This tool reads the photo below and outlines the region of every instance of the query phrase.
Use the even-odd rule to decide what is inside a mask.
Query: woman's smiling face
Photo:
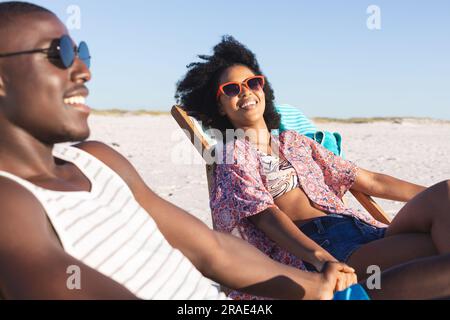
[[[238,96],[232,97],[222,94],[218,97],[219,111],[222,116],[227,116],[230,121],[236,129],[241,128],[253,127],[259,122],[264,121],[265,103],[265,95],[263,89],[255,90],[250,89],[244,85],[242,85],[242,89]],[[246,66],[237,65],[228,68],[224,71],[219,80],[219,85],[220,85],[230,82],[235,82],[242,83],[256,74]]]

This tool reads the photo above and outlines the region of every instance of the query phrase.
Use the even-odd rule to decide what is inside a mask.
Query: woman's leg
[[[367,273],[367,268],[373,265],[378,266],[382,272],[383,272],[393,267],[413,260],[438,255],[430,235],[417,233],[415,234],[404,234],[391,236],[365,244],[356,250],[350,257],[346,263],[355,269],[359,280],[364,280],[371,275]]]
[[[381,288],[370,290],[364,283],[363,285],[371,298],[377,300],[410,299],[446,299],[450,298],[450,255],[446,255],[417,260],[389,269],[381,275]]]
[[[420,194],[406,204],[397,215],[387,230],[385,238],[365,245],[356,250],[347,262],[348,264],[356,269],[361,280],[367,277],[366,270],[369,265],[376,265],[380,267],[382,271],[397,265],[416,259],[437,255],[450,253],[450,181],[445,181],[430,188]]]
[[[450,253],[450,180],[438,184],[421,193],[406,204],[399,212],[386,232],[386,237],[408,233],[425,233],[430,234],[434,245],[439,254],[446,254]]]

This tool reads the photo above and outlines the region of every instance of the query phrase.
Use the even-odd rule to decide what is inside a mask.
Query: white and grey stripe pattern
[[[126,287],[140,298],[145,299],[165,300],[170,299],[181,300],[192,299],[196,300],[215,299],[226,299],[225,295],[219,291],[217,284],[204,277],[181,252],[171,247],[157,227],[150,215],[140,206],[123,180],[107,166],[91,155],[76,148],[59,145],[54,148],[55,157],[75,164],[91,182],[91,190],[87,192],[58,192],[44,189],[20,178],[5,172],[0,172],[0,175],[15,181],[33,193],[42,204],[67,253]]]

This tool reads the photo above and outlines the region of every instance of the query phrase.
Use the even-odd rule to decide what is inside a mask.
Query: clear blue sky
[[[91,48],[93,59],[90,106],[99,109],[111,108],[169,110],[174,103],[175,84],[185,73],[187,64],[196,60],[196,54],[208,54],[223,34],[231,34],[255,52],[265,73],[274,86],[277,102],[298,106],[309,116],[347,117],[370,116],[417,116],[450,119],[450,1],[446,0],[339,0],[280,0],[276,1],[254,0],[183,0],[119,0],[115,1],[97,0],[38,0],[33,1],[52,10],[65,22],[69,16],[66,12],[69,5],[78,5],[81,10],[81,30],[71,30],[76,41],[86,40]],[[381,30],[368,30],[366,23],[369,16],[366,11],[369,5],[378,5],[381,10]]]

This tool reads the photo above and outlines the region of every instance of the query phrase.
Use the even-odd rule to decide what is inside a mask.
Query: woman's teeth
[[[74,96],[76,97],[72,97],[64,99],[64,103],[67,105],[85,105],[86,103],[86,98],[82,96]]]
[[[248,102],[242,105],[241,108],[244,109],[248,110],[252,109],[256,107],[256,102],[254,101],[250,101],[252,102]]]

